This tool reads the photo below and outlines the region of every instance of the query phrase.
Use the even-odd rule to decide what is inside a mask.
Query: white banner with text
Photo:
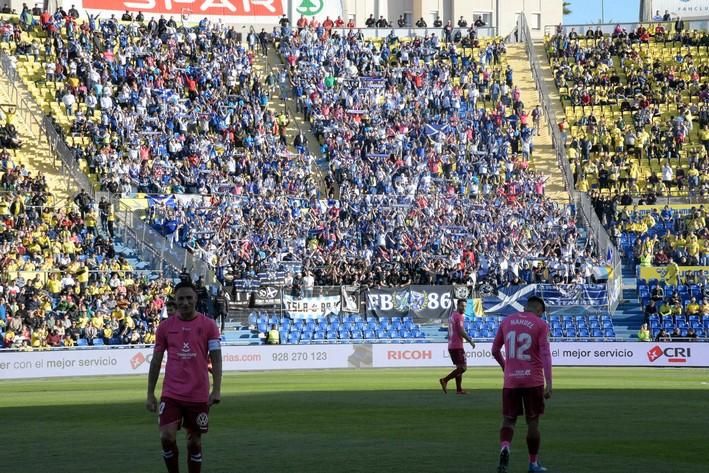
[[[649,367],[666,366],[709,367],[709,343],[697,342],[677,343],[589,342],[552,342],[551,346],[554,366],[645,366]],[[406,345],[395,344],[373,345],[372,366],[377,368],[386,367],[435,367],[452,365],[446,344],[438,343]],[[466,344],[465,349],[468,366],[498,366],[491,353],[492,342],[476,343],[475,350]]]
[[[222,351],[224,371],[368,368],[409,367],[448,367],[451,363],[446,343],[426,343],[422,344],[328,344],[260,346],[223,346]],[[138,348],[80,349],[26,352],[0,352],[0,379],[9,379],[147,374],[152,354],[152,347]],[[709,367],[709,343],[685,343],[560,342],[551,344],[555,366],[590,366]],[[469,366],[497,366],[490,353],[491,343],[478,343],[475,349],[465,348]]]

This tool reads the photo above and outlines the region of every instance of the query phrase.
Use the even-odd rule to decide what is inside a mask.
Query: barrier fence
[[[578,217],[582,226],[587,229],[589,238],[594,244],[598,256],[608,263],[611,269],[607,283],[609,298],[609,310],[613,312],[619,303],[622,296],[622,268],[620,255],[613,241],[600,221],[596,213],[591,200],[586,193],[576,191],[572,172],[565,150],[566,137],[562,135],[558,126],[560,122],[551,103],[550,92],[546,86],[540,62],[536,55],[534,43],[525,14],[520,14],[519,19],[519,28],[521,41],[525,44],[533,77],[539,97],[539,102],[547,119],[547,123],[553,146],[556,151],[557,161],[565,180],[566,186]]]
[[[544,28],[544,35],[550,37],[557,33],[558,28],[561,27],[561,33],[568,35],[573,28],[580,38],[585,38],[587,30],[590,28],[595,32],[599,28],[604,35],[612,35],[617,25],[629,33],[635,31],[638,27],[643,26],[653,33],[658,25],[663,26],[666,33],[674,32],[675,18],[671,21],[657,21],[635,22],[619,23],[597,24],[578,24],[556,25],[546,25]],[[709,27],[709,17],[704,17],[697,19],[683,19],[685,30],[707,30]]]
[[[66,274],[66,271],[54,270],[46,270],[42,271],[3,271],[2,276],[0,276],[0,280],[5,279],[12,281],[20,281],[24,284],[28,284],[32,281],[39,282],[43,285],[47,282],[50,276],[54,274],[62,276]],[[146,277],[152,279],[162,275],[162,271],[151,269],[147,270],[141,269],[132,269],[130,270],[88,270],[89,282],[94,281],[99,276],[104,275],[109,277],[115,273],[121,275],[128,273],[135,277],[140,278]]]
[[[412,344],[356,344],[298,345],[222,346],[223,371],[227,372],[276,370],[431,367],[447,367],[451,365],[446,343]],[[0,379],[22,379],[79,376],[134,375],[146,375],[152,358],[152,347],[95,349],[91,348],[20,352],[0,351]],[[651,367],[709,367],[709,343],[573,342],[551,342],[554,366],[628,366]],[[468,366],[485,367],[496,367],[497,363],[491,355],[491,342],[476,343],[476,349],[466,348]]]
[[[426,322],[446,320],[458,299],[467,301],[466,314],[471,317],[487,314],[503,315],[522,310],[529,297],[536,296],[544,298],[550,313],[557,311],[568,312],[570,307],[579,315],[593,312],[606,314],[609,310],[611,296],[605,284],[529,284],[493,289],[485,292],[475,291],[464,285],[415,285],[395,287],[325,286],[295,291],[290,286],[264,285],[252,288],[230,288],[230,309],[237,310],[253,309],[267,313],[285,315],[294,318],[315,318],[341,313],[361,314],[373,317],[408,317],[417,322]]]

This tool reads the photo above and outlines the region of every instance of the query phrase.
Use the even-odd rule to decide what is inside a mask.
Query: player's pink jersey
[[[461,331],[464,330],[464,314],[460,313],[456,311],[452,311],[448,323],[448,337],[449,335],[448,346],[449,349],[460,349],[464,348],[463,339],[461,335]]]
[[[524,312],[505,317],[500,326],[493,343],[492,350],[493,356],[500,361],[501,346],[505,345],[504,376],[504,388],[515,388],[543,386],[545,381],[544,370],[548,368],[547,382],[551,382],[551,356],[548,338],[548,327],[544,320],[532,313]]]
[[[156,334],[155,352],[167,352],[167,360],[163,385],[162,396],[187,402],[204,403],[208,402],[209,394],[209,378],[208,367],[210,342],[218,345],[220,338],[219,331],[214,321],[202,314],[198,314],[196,318],[188,321],[180,319],[177,315],[171,316],[159,324]]]

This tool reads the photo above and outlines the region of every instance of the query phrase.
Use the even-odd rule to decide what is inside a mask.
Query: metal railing
[[[567,34],[574,28],[581,39],[585,36],[587,31],[590,27],[595,32],[598,28],[606,35],[612,34],[618,25],[627,32],[635,31],[638,27],[644,26],[654,33],[655,26],[660,25],[664,27],[666,32],[673,32],[676,18],[669,21],[651,21],[637,22],[594,24],[545,25],[544,30],[545,36],[552,36],[557,33],[557,30],[560,26],[562,34]],[[684,24],[684,31],[699,30],[707,30],[709,23],[709,16],[691,19],[682,19]]]
[[[443,26],[439,27],[407,27],[403,28],[395,27],[371,28],[332,28],[332,32],[345,37],[351,33],[363,35],[366,38],[385,38],[391,33],[400,38],[405,37],[409,38],[416,37],[424,37],[433,33],[440,37],[444,37],[443,30]],[[497,29],[494,27],[478,27],[476,29],[478,38],[491,37],[497,36]],[[469,27],[462,28],[456,26],[452,28],[451,36],[454,37],[459,31],[462,37],[468,36]]]
[[[535,52],[534,44],[526,17],[523,13],[519,18],[519,27],[520,39],[525,45],[530,64],[533,77],[539,96],[540,103],[547,119],[547,123],[560,170],[562,171],[570,198],[575,208],[576,214],[583,226],[587,229],[589,238],[594,243],[598,256],[608,262],[612,269],[611,276],[608,281],[609,307],[610,312],[614,311],[620,301],[622,294],[618,289],[622,280],[622,273],[621,258],[613,241],[599,219],[596,213],[590,198],[586,193],[576,191],[572,172],[565,150],[566,136],[562,134],[558,126],[559,120],[551,103],[550,93],[544,81],[541,66]]]
[[[120,195],[106,193],[116,212],[118,223],[116,230],[126,246],[136,249],[144,260],[167,276],[177,276],[184,268],[195,276],[202,276],[206,285],[221,286],[215,274],[206,262],[183,249],[170,247],[168,240],[146,224],[124,205],[120,200]],[[53,166],[59,174],[69,177],[65,182],[69,193],[72,189],[72,181],[80,189],[86,190],[92,198],[96,198],[97,191],[87,176],[80,168],[78,162],[50,118],[43,115],[41,108],[31,96],[11,59],[5,52],[0,52],[0,68],[9,81],[8,96],[17,108],[17,115],[27,125],[35,139],[48,142],[50,154],[53,158]]]

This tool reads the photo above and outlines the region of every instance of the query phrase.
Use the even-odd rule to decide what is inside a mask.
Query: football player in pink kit
[[[449,319],[448,338],[448,350],[452,361],[456,368],[445,377],[438,379],[444,393],[447,393],[447,382],[454,378],[456,382],[456,394],[468,394],[462,388],[462,377],[467,369],[467,362],[464,348],[463,339],[467,340],[471,345],[474,350],[475,344],[471,337],[466,332],[464,326],[464,315],[466,300],[458,300],[456,310],[451,312]]]
[[[527,434],[527,441],[529,456],[529,473],[548,471],[538,461],[538,454],[540,443],[539,418],[544,412],[544,399],[550,399],[552,392],[552,361],[548,335],[548,326],[541,318],[545,311],[545,304],[541,298],[534,296],[529,298],[524,311],[505,318],[499,328],[492,346],[492,354],[504,371],[504,383],[502,400],[503,422],[500,431],[501,450],[497,473],[508,473],[510,444],[512,440],[516,420],[519,415],[525,414],[528,429]],[[500,352],[504,343],[505,349],[505,358]]]
[[[190,281],[179,283],[175,288],[176,314],[162,321],[157,330],[156,341],[149,371],[146,407],[151,412],[158,411],[163,457],[169,473],[179,473],[178,450],[176,440],[177,431],[183,423],[187,431],[188,473],[200,473],[202,460],[201,445],[201,434],[208,432],[208,412],[211,405],[219,403],[222,373],[222,363],[219,331],[214,321],[202,314],[196,312],[197,292]],[[167,350],[168,356],[159,408],[154,392],[159,377],[163,356]],[[213,383],[210,394],[208,364],[211,359]]]

